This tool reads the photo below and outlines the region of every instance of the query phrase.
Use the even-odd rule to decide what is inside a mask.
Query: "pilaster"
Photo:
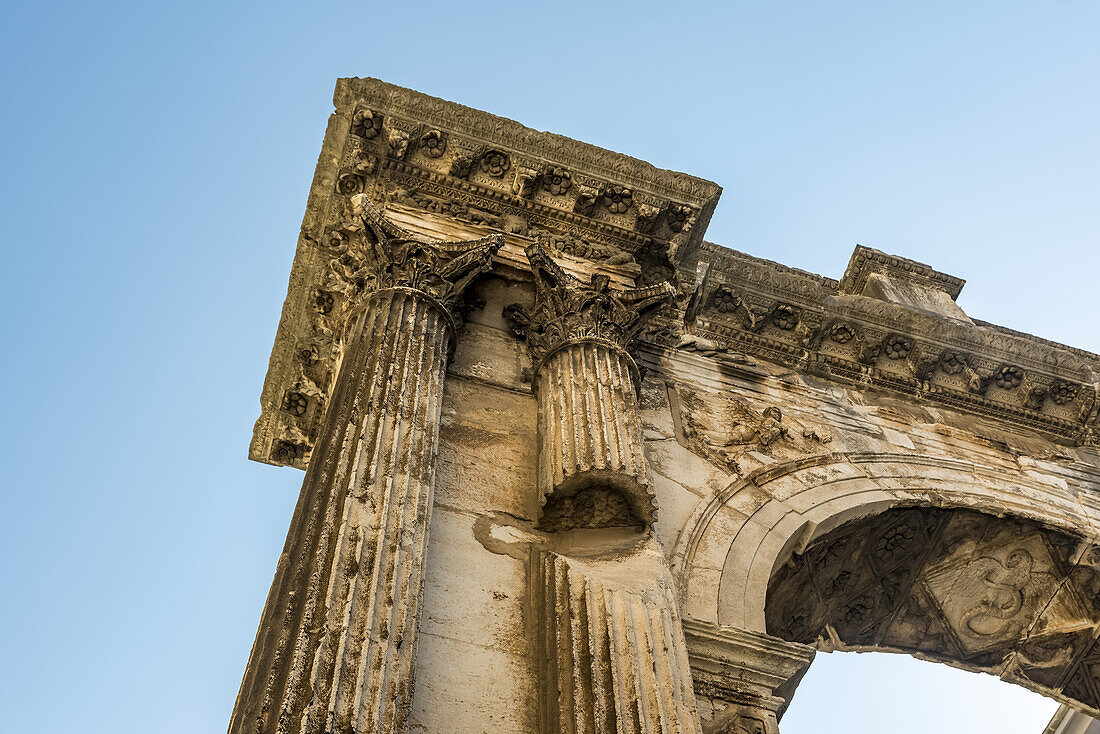
[[[403,732],[412,688],[411,672],[416,650],[425,550],[428,541],[444,375],[454,336],[453,308],[467,285],[485,269],[502,239],[498,236],[470,242],[433,244],[415,240],[383,218],[364,195],[356,197],[343,230],[347,243],[340,258],[349,307],[342,335],[343,351],[334,391],[307,473],[230,724],[229,732]]]
[[[540,601],[540,656],[543,696],[541,731],[575,734],[670,732],[699,732],[690,670],[674,593],[661,548],[651,536],[635,536],[633,541],[613,543],[616,553],[601,552],[609,547],[588,538],[569,550],[536,549],[532,561],[535,595]]]

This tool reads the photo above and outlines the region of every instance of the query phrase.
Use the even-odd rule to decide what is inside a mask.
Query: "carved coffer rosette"
[[[514,331],[525,338],[535,367],[535,389],[538,401],[539,464],[538,485],[544,530],[653,524],[657,516],[641,434],[637,392],[639,371],[625,348],[645,321],[672,299],[676,290],[669,284],[611,292],[608,276],[594,273],[588,283],[563,271],[537,243],[526,250],[535,280],[535,303],[530,309],[513,304],[504,313]]]

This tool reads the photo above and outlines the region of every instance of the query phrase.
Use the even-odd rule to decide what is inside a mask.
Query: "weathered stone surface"
[[[640,539],[615,547],[615,552],[607,553],[603,542],[583,543],[563,555],[551,550],[537,550],[533,563],[535,570],[535,593],[539,600],[541,614],[539,659],[543,667],[542,692],[545,699],[540,731],[596,734],[600,732],[700,732],[687,653],[672,586],[660,547]]]
[[[539,401],[539,502],[544,505],[543,528],[551,531],[583,527],[650,526],[657,518],[641,436],[637,399],[638,369],[626,349],[647,319],[670,301],[675,291],[669,283],[612,293],[608,276],[596,272],[588,284],[564,272],[538,244],[526,250],[537,285],[534,305],[528,308],[516,303],[503,311],[513,330],[525,338],[534,366],[536,391]]]
[[[231,731],[364,732],[689,731],[772,734],[815,650],[886,649],[993,673],[1089,711],[1100,711],[1100,621],[1095,604],[1100,540],[1100,356],[968,318],[955,301],[964,281],[919,263],[858,246],[841,279],[816,275],[702,242],[718,186],[373,80],[340,81],[303,227],[250,454],[257,460],[309,469],[239,698]],[[902,517],[912,519],[911,533],[890,534]]]
[[[485,267],[500,242],[492,239],[463,243],[429,244],[415,240],[383,218],[361,194],[354,202],[357,229],[348,228],[348,273],[348,297],[358,304],[326,420],[324,439],[311,462],[233,716],[230,731],[405,731],[411,695],[411,671],[416,652],[424,558],[433,501],[435,462],[446,363],[455,328],[450,310],[472,278]]]
[[[969,511],[914,508],[887,511],[872,518],[850,522],[816,540],[803,553],[775,573],[769,583],[767,616],[770,634],[826,649],[877,649],[907,652],[973,670],[990,672],[1100,714],[1095,692],[1100,681],[1092,670],[1094,641],[1100,633],[1100,547],[1034,523],[995,517]]]

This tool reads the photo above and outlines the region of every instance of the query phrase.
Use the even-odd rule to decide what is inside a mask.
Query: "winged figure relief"
[[[773,405],[758,409],[745,400],[728,394],[703,393],[681,385],[676,388],[680,410],[681,431],[684,445],[705,458],[735,473],[741,474],[739,459],[749,451],[759,451],[786,446],[798,450],[807,450],[809,442],[827,443],[829,438],[820,436],[818,432],[783,414],[780,407]]]

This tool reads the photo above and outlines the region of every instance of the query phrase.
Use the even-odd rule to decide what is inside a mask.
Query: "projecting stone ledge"
[[[262,412],[254,431],[249,457],[262,462],[304,468],[317,436],[324,407],[330,397],[340,345],[339,319],[345,295],[339,284],[345,235],[340,226],[352,197],[364,193],[392,208],[418,212],[421,220],[435,220],[440,229],[461,230],[434,239],[476,238],[496,232],[505,234],[509,243],[497,254],[496,265],[507,272],[526,265],[522,250],[538,241],[555,254],[586,261],[597,269],[619,271],[628,277],[627,285],[646,285],[677,277],[675,265],[699,246],[722,189],[713,183],[551,133],[539,132],[503,118],[372,79],[340,79],[334,95],[335,112],[330,118],[306,209],[287,294],[261,400]]]
[[[310,194],[249,453],[252,460],[304,468],[316,440],[342,346],[339,321],[346,296],[341,284],[346,233],[339,228],[354,195],[366,194],[385,205],[385,212],[427,241],[471,239],[501,232],[507,241],[494,258],[494,273],[519,280],[529,279],[524,250],[537,242],[555,257],[570,259],[609,276],[617,287],[650,286],[667,280],[689,291],[698,264],[710,277],[697,281],[688,309],[654,321],[637,339],[655,349],[690,348],[695,341],[780,364],[817,377],[902,394],[1079,445],[1100,446],[1097,397],[1100,356],[969,318],[955,302],[965,281],[913,261],[858,246],[841,281],[815,275],[705,242],[702,238],[721,191],[716,184],[459,105],[371,79],[339,80],[331,116]]]

